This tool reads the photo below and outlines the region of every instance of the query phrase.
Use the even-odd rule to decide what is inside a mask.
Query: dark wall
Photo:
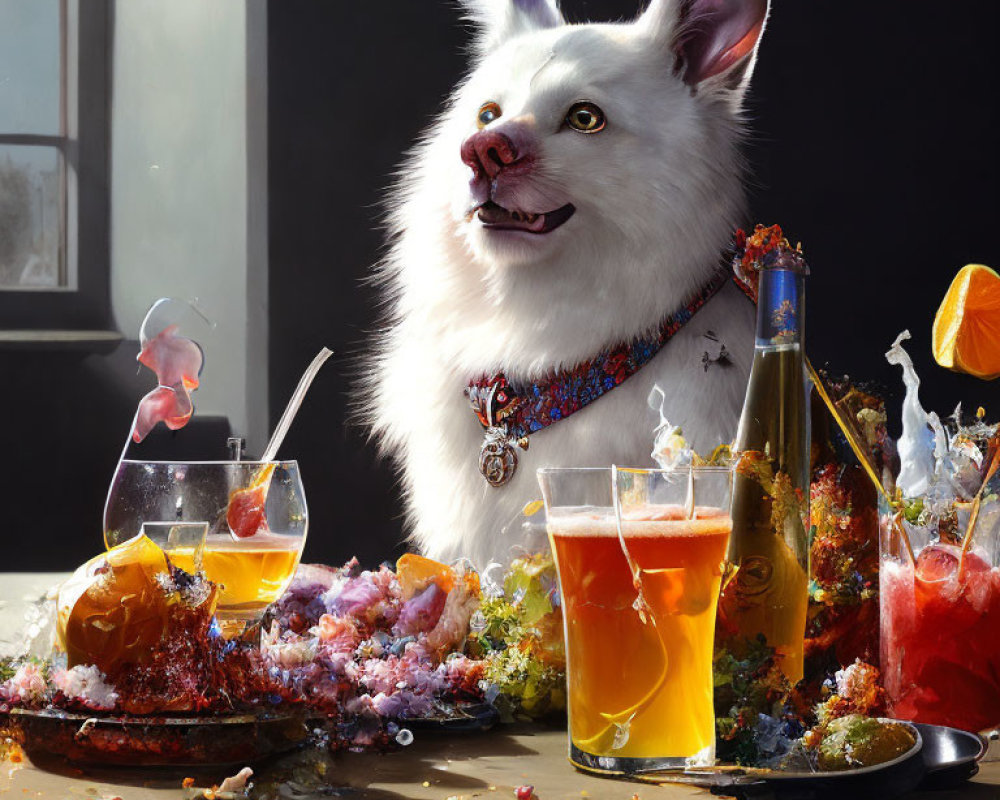
[[[0,571],[70,571],[104,549],[102,529],[103,505],[140,398],[156,385],[149,371],[136,365],[139,343],[126,340],[110,355],[67,352],[0,350],[3,420],[0,431],[0,498],[3,508],[3,555],[0,559]],[[173,432],[159,425],[138,448],[129,452],[132,458],[193,460],[226,458],[225,442],[230,430],[226,418],[197,415],[183,431]]]
[[[935,2],[877,3],[865,0],[775,0],[752,90],[748,155],[753,169],[752,220],[782,223],[792,240],[802,240],[810,263],[808,348],[814,362],[886,385],[895,409],[900,398],[898,373],[882,357],[900,329],[910,328],[926,406],[948,413],[960,399],[968,406],[985,405],[1000,416],[998,388],[935,367],[928,350],[933,314],[954,272],[970,260],[1000,266],[997,131],[999,70],[994,41],[1000,10],[995,0],[968,0],[960,5]],[[301,460],[313,520],[306,559],[337,562],[355,553],[368,564],[396,555],[402,537],[390,470],[375,463],[374,448],[346,424],[349,383],[357,368],[350,356],[364,350],[365,332],[374,325],[376,297],[360,282],[379,255],[378,209],[393,170],[464,70],[466,37],[455,5],[447,1],[352,3],[276,0],[269,7],[270,350],[272,412],[276,419],[304,367],[322,344],[335,348],[339,357],[318,379],[284,449]],[[570,18],[613,19],[635,15],[638,1],[564,0]]]
[[[883,355],[899,331],[908,328],[914,337],[909,348],[923,381],[921,395],[927,407],[949,414],[960,399],[968,409],[983,403],[994,420],[1000,417],[1000,386],[945,371],[934,364],[930,351],[931,323],[948,285],[960,267],[973,261],[1000,267],[997,127],[1000,122],[1000,63],[995,44],[1000,4],[987,0],[948,4],[919,0],[903,3],[881,3],[858,0],[777,0],[761,51],[751,106],[755,135],[749,154],[754,170],[753,212],[756,220],[782,222],[790,236],[803,242],[810,263],[808,349],[815,363],[881,382],[890,390],[897,421],[901,390],[898,368],[888,366]]]
[[[272,416],[277,420],[304,367],[323,344],[337,353],[320,374],[282,450],[299,458],[312,518],[305,559],[336,563],[356,554],[366,565],[397,557],[402,551],[401,509],[388,466],[376,464],[374,446],[366,443],[364,430],[347,424],[349,389],[375,315],[375,296],[360,283],[378,257],[382,236],[378,229],[379,203],[401,156],[436,111],[464,64],[460,52],[465,40],[454,9],[446,2],[344,3],[278,0],[269,4],[269,24],[270,382]]]

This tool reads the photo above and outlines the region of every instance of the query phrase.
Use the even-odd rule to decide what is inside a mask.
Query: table
[[[391,754],[330,754],[311,749],[260,765],[257,779],[261,797],[272,778],[294,778],[305,791],[292,794],[286,782],[286,797],[301,800],[324,797],[427,800],[513,798],[515,786],[533,784],[538,800],[630,800],[636,795],[642,800],[678,800],[710,797],[705,791],[682,785],[652,785],[596,778],[574,770],[566,760],[566,733],[560,727],[533,725],[502,727],[486,732],[443,733],[418,731],[413,745]],[[220,784],[227,770],[173,771],[103,770],[84,772],[64,763],[24,763],[0,762],[0,793],[6,797],[75,798],[139,800],[182,797],[181,782],[186,775],[196,778],[197,786]],[[0,630],[17,623],[15,611],[19,598],[36,596],[63,576],[0,574]],[[912,800],[997,800],[1000,796],[1000,757],[993,748],[983,764],[979,775],[960,792],[910,794]],[[321,771],[329,785],[343,787],[337,795],[305,789]]]

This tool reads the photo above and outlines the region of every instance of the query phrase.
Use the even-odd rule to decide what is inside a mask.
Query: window
[[[109,0],[0,0],[0,329],[92,329],[108,327],[108,60]]]

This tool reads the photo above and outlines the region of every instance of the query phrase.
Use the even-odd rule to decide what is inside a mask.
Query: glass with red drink
[[[937,530],[907,522],[901,513],[882,513],[880,589],[881,617],[881,663],[891,717],[978,731],[1000,724],[1000,576],[995,543],[990,536],[963,551],[960,541],[949,543]]]

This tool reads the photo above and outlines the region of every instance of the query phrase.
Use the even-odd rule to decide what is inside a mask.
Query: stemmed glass
[[[298,466],[295,461],[236,461],[170,462],[121,460],[110,488],[104,516],[104,534],[107,547],[117,546],[143,533],[161,547],[174,565],[192,573],[201,568],[209,579],[221,586],[216,614],[224,630],[231,631],[259,620],[267,607],[285,591],[299,562],[308,529],[308,510]]]

